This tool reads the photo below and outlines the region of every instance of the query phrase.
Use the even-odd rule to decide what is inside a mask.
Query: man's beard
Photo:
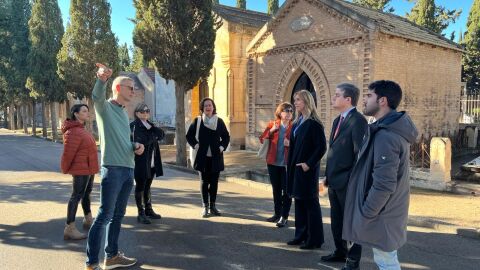
[[[367,108],[367,106],[365,106],[363,110],[363,114],[367,116],[374,116],[379,112],[380,108],[380,107],[377,102],[375,107]]]

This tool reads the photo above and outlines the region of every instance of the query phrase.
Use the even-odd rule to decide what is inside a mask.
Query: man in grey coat
[[[364,98],[364,115],[373,116],[377,121],[370,125],[350,177],[345,206],[343,230],[343,238],[351,243],[355,243],[372,247],[376,264],[382,270],[399,270],[400,266],[397,255],[397,251],[406,241],[409,200],[409,162],[410,144],[415,142],[418,132],[413,122],[406,112],[397,112],[396,110],[402,98],[402,90],[396,82],[383,80],[370,83],[368,92]]]

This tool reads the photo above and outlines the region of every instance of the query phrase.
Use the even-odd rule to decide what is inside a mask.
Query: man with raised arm
[[[112,84],[113,97],[106,101],[106,85],[113,71],[102,64],[97,64],[97,80],[93,90],[92,97],[95,109],[101,147],[101,172],[100,207],[96,218],[90,229],[88,236],[86,270],[100,270],[99,261],[100,246],[106,231],[104,269],[112,269],[134,265],[138,260],[126,257],[118,248],[118,239],[122,220],[125,214],[129,196],[133,186],[134,154],[141,155],[144,150],[144,145],[130,141],[129,119],[125,106],[130,102],[134,95],[134,82],[130,77],[122,76],[115,78]]]

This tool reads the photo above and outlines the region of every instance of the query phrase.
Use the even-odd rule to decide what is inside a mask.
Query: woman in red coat
[[[74,240],[85,239],[87,235],[78,231],[75,225],[75,217],[79,201],[81,200],[84,214],[83,227],[88,230],[93,222],[90,206],[90,195],[93,186],[94,176],[99,170],[96,142],[94,138],[85,128],[85,122],[89,117],[89,109],[87,105],[83,104],[77,104],[71,107],[70,119],[67,119],[62,126],[64,149],[61,160],[61,165],[62,173],[73,175],[73,190],[68,204],[67,213],[67,220],[64,235],[64,240]]]
[[[276,222],[277,227],[286,227],[292,200],[286,193],[286,168],[290,137],[290,133],[292,125],[291,121],[293,112],[293,106],[287,102],[279,104],[275,112],[275,120],[270,122],[259,139],[263,145],[265,139],[269,139],[269,145],[266,159],[270,180],[272,185],[274,205],[274,215],[266,220],[270,222]]]

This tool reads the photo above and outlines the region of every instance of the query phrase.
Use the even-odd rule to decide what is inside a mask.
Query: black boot
[[[207,218],[209,215],[209,209],[208,204],[205,204],[204,202],[203,207],[202,216],[203,218]]]
[[[155,213],[152,207],[151,198],[151,192],[149,191],[144,194],[145,204],[145,214],[148,218],[153,219],[160,219],[162,218],[160,214]]]
[[[216,216],[220,216],[221,214],[218,210],[215,205],[215,202],[211,202],[210,205],[210,210],[211,214],[215,215]]]
[[[145,214],[145,211],[143,203],[143,192],[135,192],[135,199],[138,211],[137,221],[140,223],[145,224],[151,224],[151,222]]]

